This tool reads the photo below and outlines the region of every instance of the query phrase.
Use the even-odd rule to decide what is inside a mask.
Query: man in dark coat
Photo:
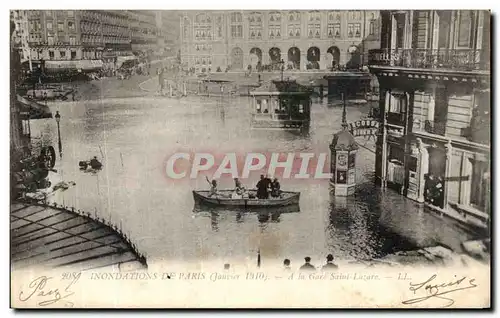
[[[301,271],[314,271],[317,269],[312,265],[310,264],[311,258],[309,257],[305,257],[305,264],[303,264],[300,268]]]
[[[261,174],[260,179],[256,186],[257,188],[257,197],[260,199],[268,199],[269,195],[268,190],[269,187],[271,182],[269,178],[264,178],[264,175],[262,175]]]
[[[327,257],[327,262],[322,268],[323,271],[327,271],[336,270],[338,269],[338,266],[337,265],[333,263],[334,258],[332,254],[329,254]]]

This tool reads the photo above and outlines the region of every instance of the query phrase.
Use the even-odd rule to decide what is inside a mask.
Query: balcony
[[[425,120],[424,123],[424,131],[433,134],[439,135],[441,136],[445,136],[446,130],[446,122],[439,122],[427,120]]]
[[[369,51],[368,64],[372,66],[386,66],[410,68],[431,69],[451,69],[457,71],[479,71],[477,70],[489,71],[490,67],[489,59],[487,54],[489,53],[482,50],[468,49],[375,49]]]

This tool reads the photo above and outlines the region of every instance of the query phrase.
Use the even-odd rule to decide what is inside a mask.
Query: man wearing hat
[[[300,268],[300,270],[307,271],[313,271],[317,269],[312,265],[310,264],[311,258],[309,257],[305,257],[305,264],[303,264]]]
[[[322,270],[328,271],[331,270],[337,270],[338,268],[338,266],[337,265],[333,263],[334,258],[332,254],[328,254],[327,257],[327,262],[322,268]]]

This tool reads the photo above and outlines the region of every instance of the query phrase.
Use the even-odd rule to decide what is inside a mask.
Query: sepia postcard
[[[10,10],[10,304],[12,308],[141,308],[473,308],[491,308],[491,70],[491,12],[487,10],[124,10]]]

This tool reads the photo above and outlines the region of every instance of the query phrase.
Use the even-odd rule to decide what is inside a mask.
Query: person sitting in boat
[[[99,169],[103,166],[102,165],[98,160],[96,156],[94,156],[94,158],[90,160],[90,165],[92,168],[93,169]]]
[[[232,198],[235,199],[241,199],[243,194],[244,188],[241,183],[241,182],[238,178],[234,178],[235,184],[235,190],[232,194]]]
[[[208,196],[210,197],[212,196],[216,196],[218,195],[217,182],[216,180],[212,180],[210,184],[211,184],[211,187],[210,192]],[[207,180],[208,182],[208,177]]]
[[[256,186],[257,188],[257,197],[260,199],[268,199],[269,196],[268,189],[270,187],[270,183],[271,183],[269,178],[265,178],[263,174],[262,176],[261,174],[260,179]]]
[[[274,178],[274,179],[271,184],[271,196],[275,198],[280,197],[281,193],[280,186],[280,184],[277,178]]]

